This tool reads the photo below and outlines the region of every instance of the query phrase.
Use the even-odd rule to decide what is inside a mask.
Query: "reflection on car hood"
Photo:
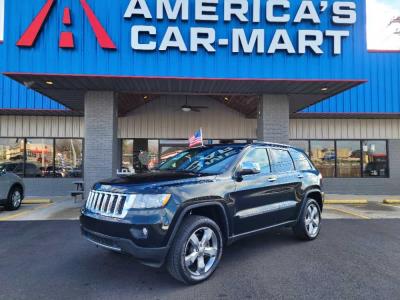
[[[150,189],[161,188],[163,187],[184,185],[192,183],[200,183],[215,178],[215,175],[207,175],[183,172],[165,171],[154,171],[152,172],[120,177],[100,181],[95,187],[96,190],[100,190],[108,192],[132,192],[144,189]]]

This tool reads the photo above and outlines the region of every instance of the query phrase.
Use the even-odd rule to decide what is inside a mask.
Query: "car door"
[[[276,187],[279,191],[276,196],[277,208],[274,212],[274,218],[278,224],[294,220],[296,220],[298,215],[298,210],[301,200],[301,196],[299,193],[302,187],[302,180],[295,168],[293,160],[288,149],[282,148],[269,148],[268,151],[271,162],[272,175],[275,181]]]
[[[0,200],[3,200],[7,198],[10,186],[10,182],[9,177],[6,173],[1,173],[1,169],[0,171]]]
[[[235,235],[238,235],[274,225],[278,222],[275,218],[274,212],[283,197],[279,181],[275,180],[275,176],[271,172],[270,161],[268,155],[267,148],[263,147],[259,147],[250,149],[239,163],[237,169],[245,162],[251,162],[259,165],[261,173],[236,177],[236,189],[230,196],[234,203],[234,211],[233,222]]]

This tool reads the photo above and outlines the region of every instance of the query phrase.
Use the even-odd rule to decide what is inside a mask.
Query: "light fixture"
[[[53,85],[55,83],[51,81],[46,81],[46,84],[49,85]]]
[[[34,81],[24,81],[23,83],[26,88],[30,89],[35,83]]]
[[[328,91],[328,87],[324,87],[320,89],[322,90],[320,91]]]
[[[147,94],[146,96],[143,97],[144,100],[147,100],[148,98]]]
[[[229,101],[229,98],[228,97],[224,97],[225,102],[226,101]]]

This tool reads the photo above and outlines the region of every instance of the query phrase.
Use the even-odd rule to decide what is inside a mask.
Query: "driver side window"
[[[242,159],[241,164],[242,165],[247,162],[253,163],[258,165],[260,167],[261,173],[262,174],[267,174],[271,172],[269,158],[268,159],[267,149],[260,148],[257,148],[250,150],[250,152],[246,154],[244,158]]]

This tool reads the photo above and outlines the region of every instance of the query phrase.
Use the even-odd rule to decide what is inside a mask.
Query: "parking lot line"
[[[338,208],[330,206],[329,206],[324,207],[329,210],[332,210],[340,212],[346,214],[354,216],[359,218],[364,219],[370,220],[371,218],[367,216],[366,216],[343,209]]]
[[[362,199],[351,199],[347,200],[345,199],[337,200],[333,199],[329,200],[325,200],[325,204],[368,204],[368,200]]]
[[[383,203],[380,205],[393,207],[400,208],[400,205],[393,204]]]
[[[0,218],[0,222],[3,221],[9,221],[15,219],[19,217],[24,216],[32,212],[42,208],[45,208],[53,204],[54,203],[50,203],[48,204],[42,205],[34,208],[30,210],[26,211],[19,212],[14,214],[3,217]]]

